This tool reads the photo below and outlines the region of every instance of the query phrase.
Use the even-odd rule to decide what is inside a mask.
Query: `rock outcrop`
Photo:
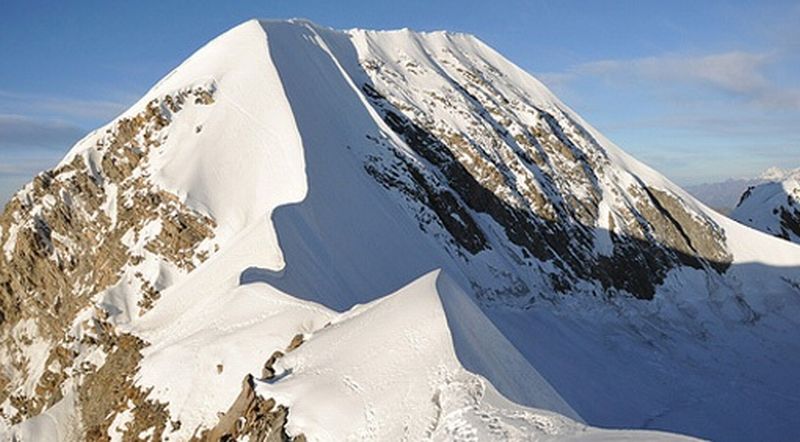
[[[137,351],[144,344],[133,337],[115,338],[113,344],[90,338],[85,332],[104,312],[98,295],[114,288],[130,294],[138,308],[136,315],[144,313],[156,302],[164,288],[158,262],[166,262],[177,273],[188,273],[213,253],[216,224],[213,219],[188,207],[178,197],[151,181],[149,162],[158,152],[168,135],[171,122],[187,106],[208,106],[213,104],[213,86],[184,89],[149,101],[140,112],[121,117],[93,138],[97,141],[90,149],[69,157],[54,169],[40,174],[8,203],[0,218],[0,325],[2,368],[0,372],[0,414],[12,424],[36,415],[59,400],[73,388],[80,389],[81,405],[100,407],[95,414],[87,408],[83,411],[89,439],[106,432],[109,417],[107,408],[94,399],[116,397],[96,389],[110,388],[111,376],[133,376]],[[95,352],[105,353],[106,363],[87,374],[84,356]],[[125,400],[130,399],[134,407],[144,408],[146,392],[137,391],[114,407],[131,407]],[[104,376],[110,363],[123,364]],[[94,414],[102,421],[92,422]]]

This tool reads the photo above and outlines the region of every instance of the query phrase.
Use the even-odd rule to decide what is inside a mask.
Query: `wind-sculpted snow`
[[[779,439],[800,429],[796,371],[800,370],[800,246],[750,230],[717,214],[612,144],[527,74],[472,36],[442,32],[331,30],[302,20],[247,22],[213,40],[168,75],[124,115],[78,143],[55,171],[42,175],[15,198],[0,222],[2,316],[2,430],[21,439],[192,439],[279,437],[322,440],[444,440],[568,438],[651,439],[662,434],[595,430],[591,426],[656,429],[719,439]]]
[[[564,437],[591,441],[597,438],[667,440],[683,438],[656,433],[608,432],[587,427],[575,421],[577,415],[531,366],[512,362],[516,358],[523,359],[512,349],[506,349],[502,338],[466,296],[446,275],[434,271],[389,296],[355,308],[337,317],[295,350],[288,353],[275,364],[275,378],[257,383],[256,390],[261,396],[274,398],[289,409],[288,434],[303,434],[310,440],[428,440],[445,441],[494,440],[516,441]],[[503,351],[502,356],[493,361],[492,369],[513,377],[507,380],[534,391],[540,406],[563,414],[522,407],[505,399],[483,378],[465,370],[455,355],[459,346],[478,358],[490,359],[481,352]],[[448,323],[464,324],[470,320],[475,340],[461,334],[451,334]]]

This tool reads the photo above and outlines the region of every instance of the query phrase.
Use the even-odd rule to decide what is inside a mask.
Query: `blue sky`
[[[755,175],[771,165],[800,168],[800,2],[672,1],[386,1],[141,1],[137,2],[0,0],[0,202],[39,171],[53,166],[82,134],[108,121],[140,97],[156,81],[210,39],[246,19],[304,17],[334,28],[362,27],[379,29],[408,27],[418,30],[445,29],[472,33],[545,82],[574,109],[623,148],[682,185]]]

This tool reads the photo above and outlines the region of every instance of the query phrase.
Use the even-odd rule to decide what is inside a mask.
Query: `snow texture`
[[[216,239],[221,249],[187,276],[174,277],[153,309],[140,317],[132,314],[126,297],[111,291],[99,295],[119,329],[149,341],[136,379],[183,424],[169,439],[187,440],[197,428],[211,427],[237,396],[244,375],[259,373],[264,360],[302,333],[307,341],[279,361],[277,378],[258,383],[258,393],[289,407],[289,432],[318,440],[607,440],[681,438],[663,433],[596,429],[602,427],[662,430],[721,440],[778,440],[800,431],[800,325],[800,246],[751,230],[712,211],[652,169],[633,159],[572,112],[538,81],[471,35],[438,32],[332,30],[304,21],[248,21],[207,44],[155,86],[128,114],[139,111],[152,97],[199,84],[215,90],[215,105],[187,109],[172,123],[166,143],[152,162],[153,180],[217,222]],[[638,182],[674,193],[691,212],[715,221],[724,231],[734,261],[725,275],[684,267],[672,270],[652,301],[590,295],[593,286],[572,296],[547,293],[525,305],[483,302],[472,289],[475,278],[500,288],[506,280],[538,281],[537,270],[512,261],[507,238],[490,237],[491,249],[475,255],[483,270],[444,249],[434,234],[423,231],[402,197],[385,190],[364,170],[364,157],[377,152],[376,141],[408,153],[409,147],[389,128],[361,89],[365,59],[418,67],[397,97],[423,107],[414,91],[437,90],[449,80],[440,58],[457,53],[448,63],[471,63],[503,74],[493,85],[505,94],[566,116],[591,135],[608,157],[620,182],[598,184],[623,188]],[[16,427],[20,440],[69,439],[76,424],[68,396],[49,411]],[[607,213],[621,202],[604,192],[595,246],[601,255],[611,248]],[[89,135],[67,155],[90,155],[94,135]],[[443,111],[435,116],[456,129],[469,123]]]

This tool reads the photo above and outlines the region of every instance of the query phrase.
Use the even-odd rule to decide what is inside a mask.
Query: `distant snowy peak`
[[[699,200],[711,207],[718,210],[723,213],[728,214],[736,207],[745,191],[750,187],[759,185],[768,182],[781,182],[793,176],[800,177],[800,168],[796,169],[784,169],[777,167],[770,167],[757,177],[753,178],[730,179],[720,182],[705,183],[687,186],[684,188],[690,193]]]
[[[785,178],[782,182],[770,182],[751,187],[744,193],[739,204],[731,214],[732,218],[746,225],[770,234],[800,244],[800,169],[790,172],[780,171]]]
[[[781,182],[786,180],[790,178],[800,178],[800,168],[794,169],[789,169],[777,167],[770,167],[761,174],[758,179],[765,181],[774,182]]]
[[[750,187],[763,183],[764,181],[760,179],[728,179],[728,180],[720,182],[698,184],[686,186],[685,189],[696,198],[710,207],[726,215],[730,213],[740,200],[743,193]]]

